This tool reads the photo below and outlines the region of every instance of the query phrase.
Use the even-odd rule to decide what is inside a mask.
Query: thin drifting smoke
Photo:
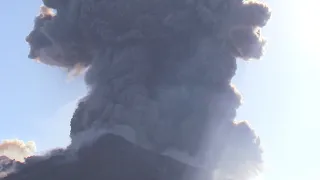
[[[216,176],[248,179],[253,174],[261,170],[262,160],[260,140],[247,121],[235,122],[236,111],[241,104],[241,95],[231,83],[237,67],[236,59],[250,60],[259,58],[263,55],[265,40],[261,35],[261,28],[265,26],[271,15],[268,5],[256,1],[226,0],[116,0],[43,0],[44,5],[35,19],[35,26],[26,39],[30,46],[29,58],[37,60],[48,65],[66,68],[70,70],[86,68],[85,80],[90,89],[88,95],[81,99],[71,121],[71,130],[70,135],[72,142],[69,148],[82,149],[81,144],[95,143],[104,133],[111,133],[123,136],[133,143],[151,151],[166,155],[197,167],[213,169]]]

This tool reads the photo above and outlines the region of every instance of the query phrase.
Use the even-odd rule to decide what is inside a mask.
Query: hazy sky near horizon
[[[267,0],[273,11],[271,21],[262,31],[263,35],[267,37],[268,41],[265,55],[262,60],[246,63],[239,61],[239,67],[234,82],[244,97],[244,105],[239,109],[237,120],[249,120],[260,136],[264,146],[267,169],[264,176],[266,180],[299,179],[319,179],[320,163],[320,144],[318,140],[320,136],[319,115],[317,108],[320,97],[320,64],[318,54],[320,50],[320,36],[316,33],[320,32],[320,16],[316,9],[320,3],[316,0],[307,0],[303,1],[293,0]],[[1,89],[0,95],[1,102],[0,107],[0,139],[18,138],[24,140],[34,140],[37,144],[38,150],[43,151],[54,147],[67,145],[68,141],[70,117],[76,105],[76,99],[86,94],[86,88],[81,77],[68,81],[65,73],[58,69],[35,63],[27,58],[29,48],[24,39],[33,26],[33,18],[38,13],[41,0],[33,1],[4,0],[0,8],[0,20],[2,24],[0,30],[0,49],[2,56],[2,64],[0,74]]]

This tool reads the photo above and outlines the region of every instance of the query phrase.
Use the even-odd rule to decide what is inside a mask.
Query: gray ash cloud
[[[91,90],[80,102],[71,120],[71,145],[96,140],[100,137],[96,132],[103,130],[109,132],[119,127],[126,127],[133,130],[132,141],[138,145],[160,154],[168,154],[169,150],[185,152],[191,157],[197,157],[201,165],[209,166],[245,179],[253,172],[259,171],[262,163],[260,140],[246,121],[234,123],[237,108],[241,105],[241,96],[230,82],[237,68],[236,59],[259,59],[263,54],[263,48],[266,42],[261,35],[261,28],[265,26],[271,15],[268,5],[255,1],[229,0],[102,0],[43,0],[44,5],[35,20],[35,27],[26,39],[30,46],[30,59],[36,59],[45,64],[71,69],[79,67],[88,68],[84,79]]]

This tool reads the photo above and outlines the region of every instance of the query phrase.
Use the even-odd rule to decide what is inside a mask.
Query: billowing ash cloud
[[[17,139],[10,139],[6,140],[3,140],[0,144],[0,178],[2,178],[6,176],[10,173],[16,170],[17,166],[26,160],[24,159],[31,156],[32,156],[36,149],[35,143],[33,141],[29,141],[25,143],[24,141]]]
[[[44,5],[35,20],[34,28],[26,39],[30,46],[30,59],[36,59],[45,64],[71,69],[88,68],[85,79],[90,89],[89,94],[80,101],[71,121],[71,132],[72,144],[67,148],[79,150],[88,147],[82,145],[98,142],[107,133],[120,135],[133,143],[150,151],[168,156],[197,168],[215,171],[215,176],[246,179],[261,169],[262,163],[260,141],[246,121],[234,122],[237,108],[241,105],[241,96],[230,82],[237,68],[236,59],[258,59],[262,56],[265,41],[261,35],[261,28],[265,26],[270,17],[270,10],[265,4],[255,1],[229,0],[129,0],[43,0]],[[110,144],[111,149],[120,144]]]
[[[28,157],[33,155],[35,153],[36,149],[35,143],[33,141],[29,141],[25,143],[24,141],[17,139],[9,139],[7,140],[3,140],[1,144],[0,142],[0,156],[6,156],[11,159],[15,159],[17,161],[24,162],[24,159]]]

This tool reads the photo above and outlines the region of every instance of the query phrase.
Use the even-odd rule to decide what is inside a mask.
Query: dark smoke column
[[[254,1],[230,0],[52,0],[43,0],[45,6],[42,7],[40,15],[36,17],[34,29],[27,38],[31,48],[29,57],[50,65],[71,69],[88,68],[86,75],[86,82],[90,88],[89,94],[80,101],[72,119],[70,135],[72,142],[65,152],[76,149],[78,160],[69,166],[78,167],[79,172],[72,170],[74,174],[80,173],[89,179],[176,179],[233,179],[248,180],[261,170],[262,163],[260,141],[246,121],[234,122],[236,111],[241,103],[241,96],[229,82],[235,74],[237,58],[245,60],[258,59],[262,56],[265,42],[261,35],[260,28],[265,26],[271,15],[267,5]],[[83,162],[88,162],[89,169],[80,171]],[[128,178],[113,172],[119,171],[132,177]],[[103,169],[104,165],[115,171]],[[51,9],[57,10],[54,14]]]

